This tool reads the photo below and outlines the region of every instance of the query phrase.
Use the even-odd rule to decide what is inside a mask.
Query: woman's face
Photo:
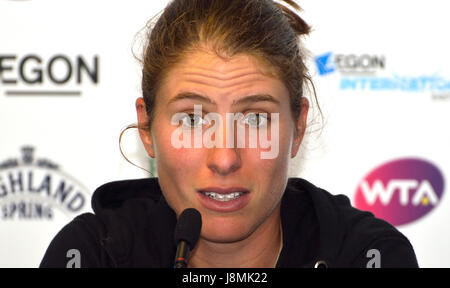
[[[184,209],[192,207],[200,211],[203,223],[200,237],[210,241],[223,243],[238,241],[246,238],[258,228],[267,219],[275,217],[279,203],[287,183],[289,159],[296,156],[303,134],[309,102],[304,99],[302,115],[297,123],[292,120],[288,90],[284,84],[274,76],[269,76],[270,70],[255,58],[247,55],[239,55],[225,60],[212,53],[199,51],[191,54],[169,71],[158,92],[152,129],[150,133],[141,131],[141,137],[149,155],[156,158],[160,186],[169,204],[178,216]],[[271,150],[257,142],[256,148],[251,148],[247,139],[243,148],[238,148],[236,140],[232,140],[227,144],[227,139],[250,137],[252,133],[261,131],[266,128],[267,141],[273,146],[278,140],[278,152],[275,156],[272,148],[272,157],[262,157],[262,152]],[[211,125],[204,121],[205,114],[215,112],[222,120],[222,129],[212,130]],[[222,148],[207,146],[203,142],[200,147],[194,145],[194,138],[203,139],[197,135],[205,136],[208,132],[209,137],[204,139],[221,140]],[[139,123],[143,124],[148,120],[142,98],[136,102]],[[227,127],[227,113],[239,113],[244,116]],[[178,147],[180,142],[173,139],[185,140],[182,132],[192,132],[191,141],[185,142],[193,145]],[[194,116],[194,105],[201,105],[201,115]],[[268,117],[275,115],[266,122],[263,116],[254,113],[267,113]],[[238,126],[244,127],[245,134],[238,133]],[[194,130],[200,128],[200,134],[194,135]],[[278,114],[278,126],[273,122]],[[295,134],[296,125],[301,133]]]

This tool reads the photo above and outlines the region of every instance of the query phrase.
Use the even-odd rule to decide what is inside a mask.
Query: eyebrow
[[[249,104],[257,102],[271,102],[280,105],[280,101],[275,98],[269,94],[258,94],[246,96],[237,100],[233,101],[232,106],[236,106],[240,105]],[[217,105],[213,100],[206,96],[191,92],[183,92],[176,95],[176,96],[169,100],[168,104],[170,104],[178,101],[187,99],[190,100],[194,100],[205,103],[210,104]]]

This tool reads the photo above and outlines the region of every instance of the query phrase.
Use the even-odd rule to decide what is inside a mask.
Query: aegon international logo
[[[444,178],[438,167],[426,160],[414,158],[407,158],[393,161],[384,164],[378,167],[365,176],[358,186],[354,198],[355,207],[361,210],[372,212],[376,217],[381,218],[396,226],[407,224],[420,219],[434,209],[441,201],[444,191]]]
[[[395,91],[410,93],[430,92],[433,99],[440,100],[450,99],[450,79],[442,76],[437,72],[433,72],[429,74],[415,75],[401,75],[394,73],[390,73],[387,69],[387,61],[385,55],[371,54],[366,53],[360,54],[356,53],[346,54],[342,54],[330,52],[326,52],[315,57],[314,59],[318,73],[322,78],[331,75],[339,75],[339,90],[348,91],[372,91],[376,92]]]
[[[96,86],[99,82],[99,57],[96,55],[89,57],[80,55],[72,56],[62,54],[58,54],[46,57],[36,54],[19,55],[11,54],[0,54],[0,90],[6,96],[82,96],[82,85],[89,83]]]
[[[72,218],[81,212],[86,205],[89,193],[87,189],[78,181],[73,177],[65,173],[61,170],[59,165],[50,160],[43,158],[34,159],[34,147],[26,146],[21,149],[22,154],[22,158],[10,158],[0,163],[0,219],[5,220],[32,220],[37,219],[52,220],[56,213],[55,208],[67,217]]]

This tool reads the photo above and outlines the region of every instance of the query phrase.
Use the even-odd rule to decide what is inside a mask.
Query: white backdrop
[[[90,197],[95,188],[106,182],[123,179],[146,177],[146,173],[127,163],[119,153],[118,138],[122,127],[135,122],[134,100],[140,96],[140,69],[131,52],[135,35],[169,1],[76,1],[36,0],[22,1],[0,0],[0,106],[0,267],[37,267],[52,237],[77,214],[91,210]],[[301,14],[314,30],[305,43],[311,54],[309,65],[315,82],[325,122],[321,132],[309,132],[299,160],[301,170],[295,173],[334,194],[347,194],[354,204],[363,179],[371,185],[378,179],[387,187],[391,180],[400,177],[404,180],[429,181],[433,191],[426,192],[419,205],[398,206],[400,190],[392,190],[392,198],[383,206],[376,202],[372,208],[391,223],[396,213],[412,215],[417,218],[397,227],[412,241],[421,267],[450,267],[450,229],[446,222],[450,215],[446,181],[450,166],[450,135],[448,131],[450,100],[450,45],[445,32],[450,23],[446,14],[450,5],[445,1],[433,0],[425,1],[330,1],[297,0],[304,10]],[[438,172],[412,167],[402,175],[392,175],[385,169],[374,171],[383,164],[409,158],[421,159],[436,166]],[[124,147],[129,159],[147,168],[148,161],[134,131],[125,133]],[[64,92],[66,96],[23,95],[24,92],[43,93],[56,90]],[[91,73],[91,77],[82,69],[80,82],[77,77],[79,59],[83,60]],[[320,75],[315,57],[328,61],[322,63],[328,72]],[[411,186],[407,193],[410,201],[419,189]],[[441,190],[435,179],[443,176],[444,185]],[[42,81],[38,81],[39,70],[43,71]],[[355,68],[358,58],[361,65]],[[375,178],[368,176],[375,171]]]

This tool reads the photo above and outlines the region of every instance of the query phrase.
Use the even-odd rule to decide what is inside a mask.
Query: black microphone
[[[179,217],[175,230],[175,244],[177,245],[177,249],[174,263],[174,268],[183,268],[187,267],[187,263],[190,251],[194,248],[198,240],[200,234],[202,223],[201,215],[198,210],[192,208],[188,208],[183,211]]]

